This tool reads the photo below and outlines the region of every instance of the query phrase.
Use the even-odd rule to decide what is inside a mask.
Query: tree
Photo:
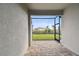
[[[50,32],[48,31],[49,29],[48,25],[47,27],[46,25],[46,33]]]

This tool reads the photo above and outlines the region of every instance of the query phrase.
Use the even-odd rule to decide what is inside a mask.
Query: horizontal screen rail
[[[54,18],[31,18],[34,19],[56,19]]]

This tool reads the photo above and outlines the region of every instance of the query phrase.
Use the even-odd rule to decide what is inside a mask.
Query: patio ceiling
[[[26,4],[30,10],[61,10],[65,8],[70,4],[68,3],[28,3]]]

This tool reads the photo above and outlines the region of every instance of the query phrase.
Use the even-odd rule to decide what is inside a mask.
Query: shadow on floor
[[[62,45],[60,44],[62,43],[59,43],[53,40],[49,41],[34,41],[30,42],[32,43],[28,50],[28,52],[24,55],[27,56],[78,56],[78,55],[69,50]]]

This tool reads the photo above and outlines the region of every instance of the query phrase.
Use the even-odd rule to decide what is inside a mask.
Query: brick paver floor
[[[76,54],[67,49],[68,48],[62,47],[64,46],[59,43],[55,41],[51,40],[52,41],[32,41],[31,47],[29,48],[27,54],[26,52],[25,56],[76,56]]]

